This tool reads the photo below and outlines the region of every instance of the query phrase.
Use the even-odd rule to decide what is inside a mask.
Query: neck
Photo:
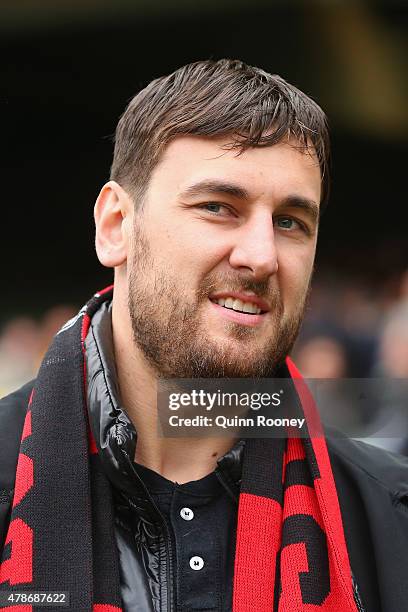
[[[201,478],[214,471],[218,459],[230,449],[237,439],[232,437],[196,438],[181,437],[177,438],[160,437],[158,431],[157,388],[158,376],[134,342],[129,314],[113,300],[112,319],[113,338],[115,357],[122,403],[137,432],[137,440],[135,461],[155,471],[170,480],[180,484]]]

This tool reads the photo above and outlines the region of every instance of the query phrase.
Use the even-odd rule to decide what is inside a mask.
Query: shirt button
[[[194,512],[189,508],[187,507],[183,507],[180,511],[180,515],[184,520],[188,521],[192,520],[194,516]]]
[[[191,557],[189,562],[190,566],[193,570],[200,570],[203,568],[204,564],[204,560],[199,556],[195,556]]]

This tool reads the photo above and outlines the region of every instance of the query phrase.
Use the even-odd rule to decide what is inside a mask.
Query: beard
[[[128,306],[134,342],[159,378],[270,378],[275,376],[296,340],[303,317],[310,284],[299,301],[295,312],[289,317],[285,317],[281,294],[278,288],[271,289],[271,279],[257,281],[241,272],[221,273],[213,272],[203,279],[193,299],[189,301],[187,296],[191,295],[191,287],[183,284],[182,271],[180,275],[169,266],[159,268],[154,258],[145,235],[139,224],[134,226],[134,254],[129,274]],[[271,320],[268,324],[269,334],[265,334],[265,325],[261,328],[245,326],[231,321],[223,321],[225,328],[225,340],[213,338],[202,311],[206,306],[210,294],[219,289],[233,291],[251,291],[270,302],[270,310],[266,316]]]

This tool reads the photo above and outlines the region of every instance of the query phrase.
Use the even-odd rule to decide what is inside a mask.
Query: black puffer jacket
[[[135,448],[134,430],[118,403],[115,370],[108,328],[104,328],[103,318],[93,318],[95,335],[87,338],[88,379],[89,399],[92,428],[102,453],[105,468],[114,487],[115,497],[115,527],[122,577],[121,589],[124,610],[134,612],[159,612],[174,610],[171,535],[143,482],[135,477],[130,481],[121,474],[117,453]],[[408,612],[408,460],[401,456],[393,455],[364,444],[339,438],[327,441],[338,493],[351,565],[366,612]],[[29,384],[0,401],[0,553],[6,536],[11,507],[21,432],[32,384]],[[245,446],[242,441],[220,460],[216,472],[218,477],[233,498],[238,497],[242,458]],[[120,452],[117,444],[118,436],[122,441]]]

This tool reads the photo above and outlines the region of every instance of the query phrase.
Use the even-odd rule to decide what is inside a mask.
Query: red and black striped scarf
[[[113,528],[114,514],[110,485],[103,471],[89,426],[86,405],[86,374],[84,343],[92,316],[104,301],[112,299],[112,287],[94,296],[75,318],[66,324],[56,336],[43,361],[31,397],[21,439],[11,517],[0,567],[0,590],[70,592],[69,609],[78,612],[117,612],[121,610],[119,563]],[[305,439],[250,439],[246,441],[238,513],[233,598],[233,612],[355,612],[351,573],[336,490],[325,441],[321,434]],[[292,362],[288,360],[287,364],[301,402],[310,432],[321,430],[309,391]],[[31,612],[38,609],[29,603],[4,609],[16,612]],[[62,608],[49,606],[48,610],[56,612]]]

